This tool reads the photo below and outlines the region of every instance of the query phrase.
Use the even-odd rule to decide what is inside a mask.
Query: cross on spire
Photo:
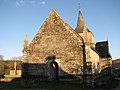
[[[78,11],[80,12],[77,14],[82,16],[82,14],[80,8],[80,3],[78,3]]]
[[[80,11],[80,3],[78,3],[78,8]]]

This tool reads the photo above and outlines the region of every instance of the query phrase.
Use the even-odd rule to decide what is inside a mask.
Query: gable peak
[[[56,11],[53,9],[52,10],[49,15],[58,15]]]

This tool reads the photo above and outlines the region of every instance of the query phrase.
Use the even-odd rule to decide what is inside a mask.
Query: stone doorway
[[[59,66],[56,60],[56,57],[54,56],[49,56],[46,58],[48,65],[49,79],[52,80],[59,80]]]
[[[51,80],[58,80],[59,79],[58,72],[59,66],[58,68],[58,63],[56,61],[52,61],[50,64],[50,76]]]

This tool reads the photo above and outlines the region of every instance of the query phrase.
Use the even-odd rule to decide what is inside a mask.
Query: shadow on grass
[[[26,83],[22,83],[21,78],[16,78],[14,79],[10,82],[0,82],[0,90],[3,89],[7,90],[10,89],[38,89],[53,90],[93,90],[91,89],[95,90],[97,89],[101,90],[108,89],[108,90],[112,89],[112,90],[117,87],[118,83],[118,81],[114,80],[112,80],[106,84],[108,85],[104,87],[105,86],[97,87],[93,88],[90,86],[83,85],[79,83],[67,81],[46,81],[34,82],[34,83],[30,81],[26,81]]]
[[[55,90],[68,90],[66,89],[71,90],[76,90],[80,89],[84,90],[84,87],[83,87],[78,83],[67,82],[66,80],[66,82],[60,81],[47,81],[33,82],[35,83],[28,81],[25,82],[27,83],[22,83],[20,78],[15,78],[17,79],[14,79],[10,82],[0,82],[0,89],[40,89]]]

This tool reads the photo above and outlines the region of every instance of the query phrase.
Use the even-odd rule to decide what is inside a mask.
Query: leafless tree
[[[0,60],[4,60],[4,56],[2,55],[0,55]]]

